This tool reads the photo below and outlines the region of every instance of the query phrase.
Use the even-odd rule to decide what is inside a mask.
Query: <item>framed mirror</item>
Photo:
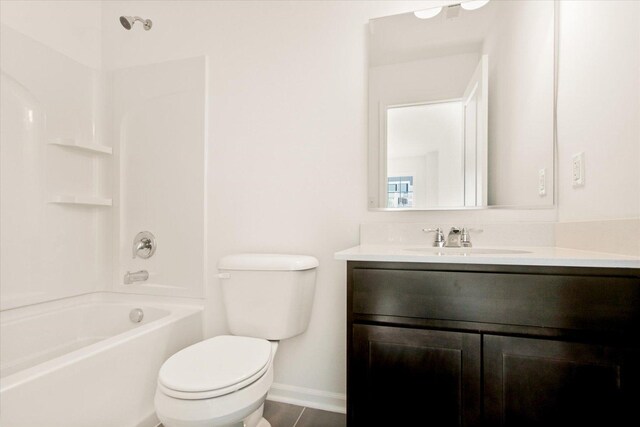
[[[534,208],[554,207],[554,193],[556,24],[555,2],[476,0],[371,20],[369,24],[368,81],[369,184],[368,205],[371,210],[439,210],[499,207]]]

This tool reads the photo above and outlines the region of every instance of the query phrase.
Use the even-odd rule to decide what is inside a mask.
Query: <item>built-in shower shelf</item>
[[[94,206],[112,206],[112,199],[90,196],[61,195],[54,195],[49,201],[50,203],[63,204],[87,205]]]
[[[49,144],[73,148],[85,151],[104,154],[112,154],[112,148],[104,145],[92,143],[84,143],[78,142],[72,138],[55,138],[51,140],[50,139]]]

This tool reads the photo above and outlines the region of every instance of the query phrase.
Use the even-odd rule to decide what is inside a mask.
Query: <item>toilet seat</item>
[[[272,343],[264,339],[238,336],[218,336],[201,342],[186,348],[173,355],[163,365],[160,370],[158,380],[158,387],[161,392],[174,398],[191,400],[198,399],[206,399],[228,394],[245,387],[253,383],[263,376],[270,366],[272,357]]]

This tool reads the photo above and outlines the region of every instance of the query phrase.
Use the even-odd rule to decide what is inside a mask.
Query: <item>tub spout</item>
[[[124,276],[124,284],[132,284],[136,282],[146,281],[149,277],[149,273],[145,270],[134,272],[129,272],[128,270]]]

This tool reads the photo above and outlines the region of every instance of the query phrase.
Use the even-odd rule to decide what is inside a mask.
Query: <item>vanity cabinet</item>
[[[395,425],[477,426],[640,425],[640,270],[617,268],[475,265],[461,264],[349,261],[347,265],[348,279],[348,360],[347,411],[349,426]]]
[[[576,426],[612,426],[639,425],[638,406],[640,402],[639,385],[640,352],[623,347],[504,336],[487,335],[483,337],[484,349],[484,404],[486,424],[493,426],[548,426],[553,425]]]
[[[444,427],[461,425],[461,420],[478,420],[480,413],[480,389],[481,343],[479,334],[358,324],[353,324],[352,356],[353,404],[349,407],[355,424],[371,426],[380,425],[416,425],[416,420],[428,419],[435,425]]]

